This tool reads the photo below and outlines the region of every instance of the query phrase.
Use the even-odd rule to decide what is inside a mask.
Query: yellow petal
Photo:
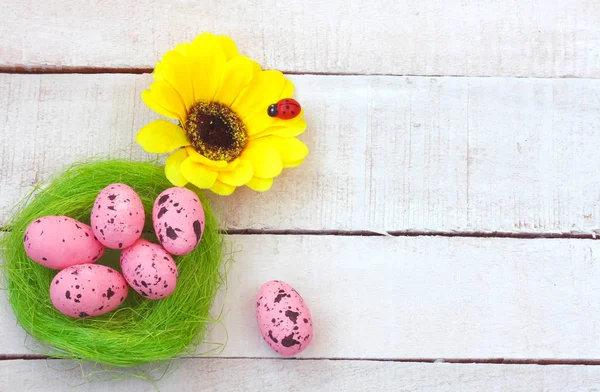
[[[251,162],[254,176],[262,178],[272,178],[278,176],[281,172],[283,167],[282,166],[280,155],[276,148],[266,143],[261,143],[253,145],[251,141],[241,155],[242,160],[246,160]]]
[[[302,119],[303,111],[301,110],[298,115],[294,118],[285,120],[274,117],[270,117],[267,113],[266,108],[265,110],[256,112],[245,118],[244,123],[246,124],[249,136],[259,133],[268,128],[277,127],[286,127],[297,123],[303,120]]]
[[[249,137],[250,140],[261,138],[265,136],[273,135],[283,137],[293,137],[297,136],[301,134],[305,131],[307,125],[305,120],[301,119],[298,121],[289,123],[284,126],[279,126],[267,128],[260,132],[254,134]]]
[[[189,43],[180,43],[182,44],[178,44],[173,50],[185,56],[189,53],[188,52],[190,45]]]
[[[230,185],[226,184],[218,180],[216,180],[214,184],[210,189],[213,192],[219,195],[226,196],[231,195],[236,188],[237,187]]]
[[[220,43],[216,36],[211,33],[205,32],[200,34],[192,41],[191,46],[194,47],[200,47],[205,46],[206,42],[210,42],[212,46],[213,45],[220,47]]]
[[[254,74],[255,76],[259,74],[259,73],[263,71],[259,63],[253,61],[252,63],[254,70]]]
[[[235,170],[227,171],[222,171],[218,173],[218,180],[226,184],[233,186],[241,186],[245,184],[252,178],[253,174],[253,168],[251,162],[244,160],[240,160],[239,164]]]
[[[154,70],[153,70],[152,74],[154,81],[164,81],[165,79],[162,72],[162,65],[159,61],[155,66]]]
[[[304,160],[309,155],[309,149],[303,142],[296,138],[285,138],[274,136],[269,136],[264,139],[268,139],[268,143],[276,148],[280,155],[283,164],[293,163]]]
[[[181,121],[181,117],[175,112],[166,109],[153,100],[152,95],[149,90],[144,90],[141,95],[143,102],[152,110],[157,113],[169,118],[176,119]]]
[[[208,167],[215,169],[224,169],[228,166],[227,162],[223,160],[219,161],[214,161],[209,159],[198,153],[193,147],[189,146],[186,149],[188,154],[193,161],[200,163]]]
[[[226,60],[226,56],[222,48],[219,40],[214,35],[205,33],[197,37],[192,43],[188,49],[188,54],[191,59],[190,69],[193,86],[195,101],[212,101],[220,84]]]
[[[176,51],[170,51],[165,53],[160,63],[159,70],[161,75],[166,83],[168,83],[179,95],[186,107],[187,113],[195,102],[194,92],[190,69],[190,63],[189,58]]]
[[[288,164],[292,165],[305,159],[309,153],[309,149],[303,142],[296,138],[287,138],[276,136],[267,136],[262,138],[254,140],[248,145],[253,148],[259,150],[267,148],[274,148],[278,153],[283,166],[284,168]],[[261,175],[255,173],[255,176],[262,177]]]
[[[165,80],[162,70],[163,72],[163,64],[160,62],[158,62],[155,67],[155,68],[152,73],[152,75],[155,81],[163,81]],[[187,56],[190,44],[188,43],[182,43],[178,45],[172,50],[183,56]]]
[[[242,161],[238,158],[236,158],[232,161],[226,163],[228,164],[224,167],[221,167],[214,169],[220,172],[223,171],[231,171],[236,169],[240,163]]]
[[[227,60],[232,58],[238,55],[238,50],[235,43],[234,42],[230,37],[226,36],[217,36],[217,39],[225,55]]]
[[[257,74],[232,105],[232,109],[243,119],[253,114],[253,113],[262,111],[266,115],[268,106],[278,101],[282,96],[290,91],[293,93],[293,85],[285,79],[284,75],[280,72],[275,70],[267,70]]]
[[[173,185],[181,187],[185,186],[188,182],[185,177],[181,173],[180,168],[181,164],[188,156],[185,149],[182,148],[176,151],[167,158],[165,164],[165,176]]]
[[[178,119],[183,123],[185,120],[187,112],[185,104],[177,92],[165,81],[154,82],[150,87],[150,90],[145,90],[149,92],[144,99],[144,93],[142,93],[145,103],[147,99],[152,101],[169,112],[176,114]]]
[[[291,137],[302,133],[306,128],[306,122],[302,119],[303,111],[301,111],[299,115],[293,119],[285,120],[270,117],[267,113],[255,113],[247,118],[244,122],[248,131],[249,138],[252,139],[276,133]]]
[[[273,179],[272,178],[268,179],[265,179],[254,177],[245,185],[252,189],[259,192],[263,192],[267,191],[271,188],[273,183]]]
[[[181,173],[185,179],[197,187],[201,189],[207,189],[211,188],[214,184],[217,178],[217,172],[199,163],[195,162],[190,158],[188,157],[181,163],[180,168]]]
[[[283,167],[286,168],[293,168],[298,166],[303,163],[304,159],[302,159],[297,161],[291,162],[283,163]]]
[[[228,61],[224,67],[221,83],[215,95],[214,100],[230,106],[243,90],[251,81],[253,78],[257,68],[257,64],[253,61],[244,56],[236,56]]]
[[[282,99],[288,97],[292,97],[294,93],[294,86],[292,82],[287,79],[286,78],[286,82],[282,91],[279,99]]]
[[[166,120],[155,120],[142,128],[136,135],[136,142],[140,144],[145,151],[152,153],[167,153],[183,146],[189,145],[189,142],[185,133],[182,128]]]

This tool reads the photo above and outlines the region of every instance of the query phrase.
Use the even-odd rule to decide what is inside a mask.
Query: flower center
[[[243,122],[236,113],[231,110],[228,106],[217,102],[208,102],[202,101],[193,105],[189,112],[188,116],[185,123],[185,130],[192,145],[198,152],[207,158],[216,161],[223,160],[229,162],[238,157],[241,153],[247,142],[247,134],[245,126]]]

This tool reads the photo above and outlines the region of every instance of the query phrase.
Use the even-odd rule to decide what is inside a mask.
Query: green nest
[[[23,237],[27,226],[37,218],[49,215],[65,215],[89,224],[90,213],[96,196],[103,188],[112,183],[124,183],[130,185],[141,197],[146,213],[145,233],[153,233],[151,216],[152,206],[158,194],[172,186],[164,176],[163,167],[148,163],[119,160],[107,160],[73,165],[38,193],[24,201],[8,224],[10,232],[1,240],[0,249],[5,261],[4,270],[9,292],[9,299],[19,324],[32,336],[49,347],[44,354],[55,357],[85,360],[119,367],[132,366],[171,359],[182,355],[194,353],[198,345],[205,338],[209,326],[215,322],[210,313],[214,298],[222,282],[223,250],[223,236],[219,233],[217,220],[204,195],[198,194],[205,210],[206,224],[204,235],[198,247],[189,255],[174,257],[180,273],[177,288],[169,298],[156,301],[145,299],[131,289],[127,300],[116,310],[104,315],[87,319],[74,319],[61,314],[52,305],[49,294],[50,284],[57,272],[37,264],[27,257],[23,245]],[[97,263],[108,265],[119,270],[119,252],[107,250],[106,255]],[[156,241],[150,234],[149,239]]]

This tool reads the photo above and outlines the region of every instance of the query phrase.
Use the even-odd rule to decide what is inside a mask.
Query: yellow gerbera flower
[[[299,166],[308,154],[308,147],[295,137],[307,128],[301,113],[290,121],[268,116],[267,112],[268,106],[293,95],[294,86],[281,72],[273,70],[263,71],[257,63],[239,54],[234,42],[228,37],[203,33],[191,43],[183,43],[165,54],[153,72],[154,83],[142,95],[143,100],[153,111],[172,119],[178,120],[179,124],[164,120],[157,120],[143,127],[136,136],[136,141],[147,151],[153,153],[172,153],[165,161],[165,175],[175,186],[185,186],[188,182],[202,189],[209,189],[220,195],[229,195],[239,186],[245,185],[256,191],[265,191],[271,188],[274,179],[286,168]]]

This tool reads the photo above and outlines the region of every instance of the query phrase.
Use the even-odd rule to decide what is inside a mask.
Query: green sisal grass
[[[89,216],[96,196],[107,185],[118,182],[130,185],[141,197],[146,213],[146,233],[152,233],[151,212],[154,201],[159,193],[172,186],[164,176],[163,167],[148,163],[119,160],[106,160],[75,164],[53,180],[49,185],[31,195],[18,206],[7,225],[9,232],[0,241],[0,250],[5,261],[4,270],[10,304],[20,325],[47,348],[43,353],[53,357],[83,360],[119,367],[132,366],[166,360],[195,352],[199,343],[203,340],[211,323],[219,322],[209,315],[217,291],[224,280],[222,275],[223,259],[223,236],[219,233],[217,220],[203,194],[198,194],[206,213],[206,228],[199,246],[191,254],[174,257],[179,269],[179,278],[176,289],[170,297],[156,301],[145,299],[130,288],[128,300],[116,310],[104,315],[87,319],[75,319],[63,315],[54,308],[49,297],[49,286],[57,272],[37,264],[27,257],[23,245],[23,238],[26,227],[35,219],[48,215],[65,215],[89,224]],[[106,254],[98,263],[118,268],[119,252],[107,250]]]

